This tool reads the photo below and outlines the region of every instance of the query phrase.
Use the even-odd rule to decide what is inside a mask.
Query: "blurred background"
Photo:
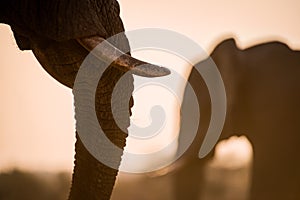
[[[0,89],[1,93],[0,106],[0,199],[65,199],[68,193],[73,163],[75,136],[75,124],[73,106],[73,100],[71,90],[59,84],[42,69],[30,51],[23,52],[18,49],[9,26],[0,24]],[[276,1],[269,0],[263,1],[254,0],[250,1],[231,0],[227,1],[217,1],[189,0],[185,2],[174,0],[157,1],[120,0],[121,14],[126,30],[151,27],[169,29],[180,33],[194,40],[209,53],[220,41],[233,36],[240,48],[245,48],[258,43],[275,40],[284,42],[293,49],[300,50],[300,29],[298,24],[300,4],[298,0]],[[214,159],[206,169],[204,187],[206,192],[202,194],[202,199],[228,199],[232,199],[232,194],[239,199],[246,199],[251,177],[251,146],[245,138],[232,138],[228,141],[220,145]],[[171,168],[156,172],[139,175],[120,173],[112,199],[174,199],[174,189],[172,185],[172,176],[165,175],[173,172]],[[133,56],[166,66],[173,66],[175,70],[186,76],[190,69],[185,62],[173,55],[165,55],[159,51],[150,53],[140,52],[133,52]],[[175,116],[173,120],[166,128],[165,132],[169,134],[171,126],[176,128],[171,129],[172,134],[179,134],[178,117]],[[147,115],[139,114],[134,117],[142,124],[147,122]],[[137,150],[135,144],[133,143],[130,148]],[[138,114],[138,101],[135,107]],[[178,109],[176,103],[173,108]],[[142,106],[142,96],[140,101]],[[169,101],[174,102],[174,98]]]

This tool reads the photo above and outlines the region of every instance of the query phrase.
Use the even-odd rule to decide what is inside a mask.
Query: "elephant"
[[[130,56],[128,39],[124,33],[124,28],[120,15],[119,3],[115,0],[106,1],[100,0],[66,1],[62,0],[46,0],[42,1],[34,0],[6,0],[1,2],[0,23],[4,23],[10,25],[18,46],[22,50],[31,50],[43,68],[53,77],[58,81],[69,88],[73,88],[75,79],[78,71],[82,63],[89,53],[99,44],[103,42],[109,37],[119,34],[109,43],[107,43],[106,48],[94,56],[98,58],[100,67],[105,61],[116,58],[103,73],[97,87],[95,99],[95,110],[99,124],[109,140],[122,149],[125,145],[129,123],[130,109],[133,105],[133,100],[131,96],[133,89],[133,74],[148,77],[156,77],[168,75],[171,72],[166,68],[154,65],[135,59]],[[84,199],[95,200],[108,200],[111,196],[118,170],[111,168],[100,162],[89,152],[82,142],[76,131],[75,157],[72,184],[69,195],[70,200]],[[116,123],[112,111],[111,100],[113,91],[116,84],[125,73],[126,77],[122,87],[124,93],[119,95],[117,105],[117,109],[114,113],[118,115],[118,119],[122,121],[125,127],[120,128]],[[119,165],[121,160],[122,155],[112,152],[106,157]]]
[[[227,138],[234,133],[247,135],[254,147],[253,185],[251,189],[251,199],[299,199],[300,165],[296,149],[300,145],[298,120],[300,111],[300,98],[298,78],[300,74],[300,53],[289,49],[286,45],[276,42],[258,45],[245,50],[238,49],[233,39],[229,39],[222,42],[217,46],[211,55],[223,77],[228,98],[228,111],[223,132],[220,139]],[[32,50],[35,56],[45,70],[58,81],[69,88],[73,88],[77,73],[82,63],[91,50],[111,36],[118,34],[105,51],[96,56],[106,60],[117,56],[110,53],[123,51],[126,53],[113,62],[105,72],[99,82],[96,93],[95,104],[97,117],[106,135],[111,141],[122,149],[124,148],[127,132],[120,129],[114,121],[111,109],[111,98],[113,90],[119,79],[129,71],[134,74],[149,77],[165,76],[169,73],[167,69],[141,61],[132,58],[127,50],[129,46],[119,14],[120,10],[118,2],[114,0],[105,1],[99,0],[72,1],[56,0],[5,0],[0,2],[0,22],[10,25],[15,37],[18,47],[22,50]],[[75,163],[69,200],[85,199],[106,200],[110,198],[118,171],[103,164],[93,157],[83,144],[77,132],[76,134],[75,155]],[[206,87],[200,75],[193,69],[189,78],[191,84],[198,97],[201,108],[201,122],[196,138],[191,146],[182,158],[186,160],[184,166],[175,173],[176,199],[197,199],[198,191],[201,183],[199,169],[214,153],[210,153],[205,159],[198,159],[197,154],[210,118],[210,102]],[[133,77],[129,74],[124,85],[124,94],[119,100],[120,110],[117,111],[127,128],[129,125],[130,108],[134,105],[131,95],[133,88]],[[119,163],[122,155],[113,153],[108,156],[113,161]],[[184,137],[186,130],[181,130],[179,140]],[[182,124],[187,123],[192,119],[182,118]],[[185,95],[183,105],[189,97]],[[203,65],[205,60],[198,64]]]
[[[253,145],[252,184],[249,198],[254,200],[267,199],[300,199],[299,187],[300,183],[300,159],[298,151],[300,144],[300,126],[299,122],[300,116],[300,51],[290,49],[287,45],[278,41],[262,43],[242,50],[237,46],[235,39],[229,38],[219,43],[210,55],[221,74],[225,87],[227,98],[227,114],[224,126],[219,140],[226,139],[234,135],[245,135]],[[214,149],[203,160],[198,158],[199,148],[203,142],[211,116],[211,102],[207,87],[200,73],[193,68],[188,80],[194,90],[201,108],[201,118],[196,138],[190,148],[185,153],[182,158],[185,162],[184,167],[177,171],[175,177],[176,199],[199,199],[199,191],[202,187],[203,182],[201,170],[214,154]],[[184,137],[190,131],[186,129],[180,132],[179,144],[184,143]],[[182,124],[187,128],[191,122],[190,117],[182,118]],[[182,106],[188,106],[188,98],[192,98],[185,93]],[[198,67],[207,65],[209,58],[197,63]],[[192,183],[187,186],[187,182]]]

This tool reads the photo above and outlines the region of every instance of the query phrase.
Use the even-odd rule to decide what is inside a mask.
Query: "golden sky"
[[[73,166],[74,145],[75,137],[74,131],[75,125],[72,95],[70,90],[62,86],[52,79],[39,65],[30,51],[22,52],[17,48],[11,32],[9,26],[1,24],[0,29],[0,90],[1,94],[0,99],[0,171],[13,167],[18,167],[23,169],[48,170],[70,170]],[[300,50],[300,29],[299,25],[300,13],[300,2],[296,0],[277,1],[271,0],[223,0],[218,1],[190,0],[185,1],[173,0],[154,0],[150,1],[132,0],[119,0],[121,8],[121,13],[123,21],[127,30],[150,27],[163,28],[173,30],[185,35],[196,41],[205,49],[210,52],[216,44],[225,38],[233,36],[237,39],[239,47],[244,48],[258,42],[277,40],[285,42],[291,47]],[[174,61],[164,60],[165,56],[158,56],[156,61],[168,66],[174,66]],[[184,62],[177,61],[177,68],[184,68]],[[142,58],[144,54],[136,52],[136,55]],[[148,61],[150,58],[145,57]]]

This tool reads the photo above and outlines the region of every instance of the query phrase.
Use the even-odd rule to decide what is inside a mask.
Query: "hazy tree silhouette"
[[[0,174],[0,200],[20,200],[18,199],[27,200],[65,200],[68,194],[70,185],[70,175],[64,173],[54,174],[45,174],[47,173],[35,174],[22,172],[17,170],[13,170],[13,171],[5,173]]]

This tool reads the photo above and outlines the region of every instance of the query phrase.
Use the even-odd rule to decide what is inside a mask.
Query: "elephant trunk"
[[[90,154],[82,143],[77,133],[76,135],[77,141],[76,140],[75,149],[76,153],[75,158],[73,175],[72,180],[72,184],[71,189],[69,195],[69,200],[80,200],[84,199],[93,200],[109,200],[113,189],[114,184],[118,171],[107,166],[106,166],[97,160]]]
[[[129,119],[130,115],[129,109],[132,105],[132,101],[130,99],[133,89],[133,77],[130,73],[124,76],[124,73],[114,67],[110,66],[104,73],[100,80],[96,91],[95,102],[95,108],[98,121],[106,137],[119,148],[123,150],[125,146],[127,134],[127,129],[130,123]],[[95,158],[87,149],[88,147],[83,144],[78,133],[76,134],[77,140],[75,147],[76,154],[75,157],[75,164],[71,190],[69,200],[80,200],[84,199],[95,200],[109,200],[113,189],[118,170],[105,165],[106,163],[102,163]],[[110,152],[106,155],[110,161],[119,165],[121,161],[122,151]],[[117,90],[117,98],[113,100],[113,106],[112,103],[112,95],[117,83],[122,76],[122,84],[117,86],[122,87],[119,94]],[[113,113],[118,116],[118,120],[122,122],[122,127],[119,127],[114,119]],[[99,147],[105,146],[104,141],[100,141]],[[112,113],[112,106],[114,111]]]
[[[122,85],[121,93],[117,95],[114,108],[114,114],[121,120],[124,125],[121,130],[114,120],[112,112],[112,108],[111,101],[114,88],[116,84],[125,73],[116,68],[111,65],[103,73],[98,84],[95,96],[95,109],[98,121],[103,131],[109,140],[123,150],[127,135],[126,129],[129,125],[129,118],[130,114],[129,109],[130,99],[133,88],[133,78],[130,74],[124,77],[125,81]],[[80,200],[84,199],[91,200],[109,200],[118,171],[117,169],[113,169],[97,160],[88,150],[80,138],[80,134],[76,133],[76,138],[75,151],[76,151],[71,191],[69,195],[69,200]],[[75,79],[82,62],[88,53],[85,49],[80,46],[75,40],[72,41],[58,42],[53,41],[44,48],[44,42],[35,42],[33,48],[34,54],[41,64],[49,74],[57,80],[67,86],[73,88]],[[120,163],[122,150],[118,153],[110,152],[106,155],[113,163]],[[71,54],[66,54],[66,49],[72,49]]]

